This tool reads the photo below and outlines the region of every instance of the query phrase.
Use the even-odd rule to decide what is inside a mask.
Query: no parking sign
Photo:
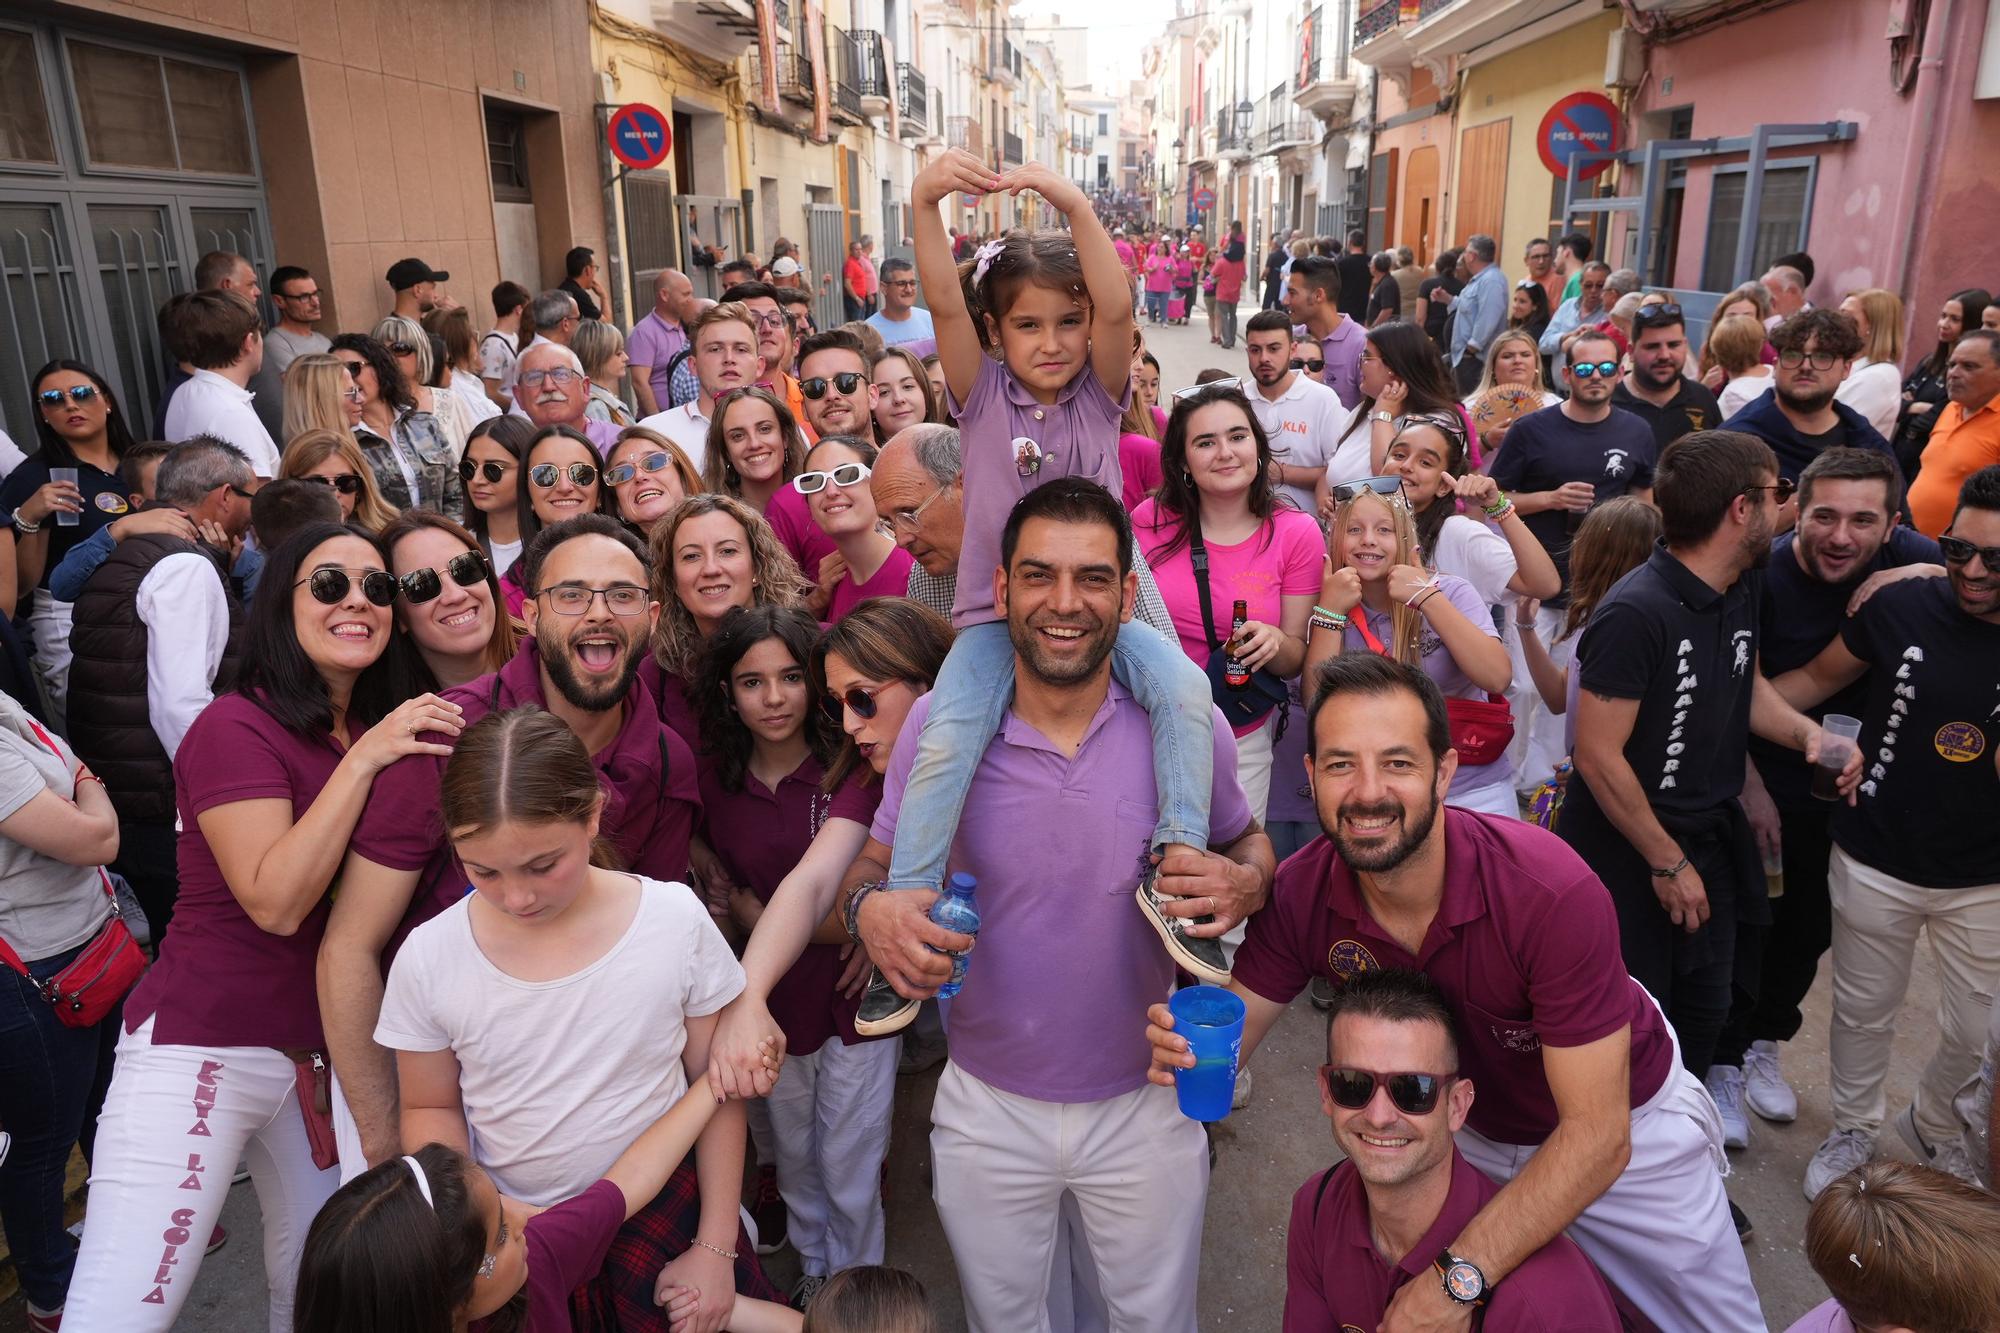
[[[1554,104],[1541,121],[1537,136],[1537,149],[1544,164],[1557,179],[1590,180],[1603,173],[1612,164],[1607,159],[1580,165],[1572,172],[1572,159],[1580,152],[1609,152],[1618,149],[1618,113],[1615,104],[1599,93],[1580,92],[1563,98]]]
[[[631,169],[648,170],[664,162],[672,150],[672,134],[670,124],[661,111],[647,104],[634,103],[621,106],[608,118],[607,135],[611,152],[618,161]]]

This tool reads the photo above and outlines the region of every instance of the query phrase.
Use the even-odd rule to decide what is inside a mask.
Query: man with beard
[[[1772,924],[1762,947],[1755,994],[1737,994],[1709,1076],[1729,1147],[1746,1147],[1751,1133],[1745,1107],[1769,1121],[1790,1122],[1797,1114],[1797,1098],[1779,1071],[1778,1043],[1794,1038],[1803,1023],[1800,1007],[1832,938],[1828,872],[1833,806],[1809,793],[1809,774],[1790,752],[1753,735],[1742,800],[1769,870],[1776,857],[1784,892],[1771,900]],[[1946,573],[1936,542],[1899,523],[1902,488],[1892,455],[1872,450],[1835,447],[1820,453],[1800,475],[1797,530],[1777,538],[1763,581],[1759,621],[1759,666],[1765,676],[1774,677],[1805,665],[1839,637],[1849,616],[1885,585],[1914,577],[1942,577]],[[1859,716],[1867,692],[1859,681],[1806,711],[1817,720],[1827,713]]]
[[[1772,393],[1760,395],[1723,425],[1725,429],[1753,435],[1770,445],[1778,461],[1780,476],[1798,481],[1805,468],[1827,448],[1846,447],[1878,451],[1894,458],[1890,443],[1857,411],[1835,397],[1865,342],[1850,317],[1836,311],[1815,308],[1795,315],[1776,326],[1768,336],[1778,355]],[[1797,516],[1789,507],[1781,517],[1781,530],[1791,527]]]
[[[503,669],[441,693],[462,708],[468,724],[489,713],[524,706],[540,707],[566,721],[593,754],[608,796],[600,831],[625,869],[658,880],[684,880],[699,801],[691,751],[663,722],[645,690],[632,688],[660,610],[649,594],[651,566],[644,543],[614,519],[585,514],[542,529],[521,556],[530,596],[521,613],[529,630],[516,657]],[[379,774],[341,870],[335,908],[320,955],[318,981],[330,1057],[339,1070],[334,1111],[344,1177],[401,1153],[394,1061],[373,1039],[388,963],[407,933],[463,896],[467,880],[445,835],[438,804],[443,758],[413,755]]]
[[[799,347],[799,385],[804,400],[805,420],[820,439],[839,434],[872,439],[874,432],[872,417],[874,390],[868,371],[866,353],[859,337],[845,329],[834,329],[813,335]]]
[[[1023,1312],[1045,1309],[1065,1193],[1074,1197],[1087,1243],[1071,1260],[1093,1264],[1112,1327],[1193,1333],[1208,1164],[1205,1136],[1168,1091],[1147,1085],[1146,1052],[1131,1036],[1148,1003],[1171,990],[1174,966],[1142,914],[1131,910],[1158,811],[1147,713],[1111,675],[1109,653],[1136,597],[1129,522],[1117,497],[1086,479],[1057,479],[1034,489],[1013,507],[1004,530],[993,595],[1016,651],[1013,700],[972,779],[951,864],[975,877],[983,925],[977,941],[929,922],[930,890],[880,891],[917,745],[896,746],[869,842],[848,879],[859,883],[846,913],[879,967],[903,993],[928,997],[952,974],[951,952],[970,951],[962,990],[949,1003],[950,1060],[936,1089],[931,1146],[937,1199],[974,1333],[1022,1328]],[[1212,851],[1178,851],[1164,864],[1163,891],[1191,897],[1188,915],[1213,912],[1225,928],[1258,910],[1267,895],[1274,858],[1235,781],[1234,738],[1213,708]],[[916,737],[930,705],[918,699],[904,727]]]
[[[1755,955],[1741,968],[1736,959],[1737,925],[1768,926],[1770,913],[1759,851],[1738,797],[1744,785],[1744,755],[1751,732],[1816,761],[1820,726],[1790,706],[1756,669],[1762,576],[1780,507],[1792,494],[1767,444],[1736,432],[1704,431],[1679,439],[1660,456],[1653,492],[1662,517],[1663,543],[1597,605],[1575,651],[1580,683],[1574,762],[1559,831],[1605,884],[1616,910],[1623,958],[1631,975],[1659,1000],[1677,1035],[1685,1067],[1706,1080],[1732,1000],[1732,982],[1755,994]],[[1858,750],[1841,775],[1841,791],[1850,793],[1861,778]],[[1748,1235],[1749,1221],[1737,1212],[1738,1233]]]
[[[1915,579],[1880,591],[1842,625],[1840,635],[1807,665],[1776,680],[1776,687],[1797,705],[1814,705],[1868,675],[1861,731],[1869,762],[1855,805],[1834,810],[1831,866],[1833,1002],[1829,1077],[1834,1129],[1808,1165],[1804,1190],[1812,1198],[1830,1181],[1869,1158],[1886,1110],[1885,1081],[1917,936],[1926,933],[1939,965],[1938,1044],[1896,1126],[1920,1161],[1972,1180],[1964,1135],[2000,971],[2000,770],[1994,756],[2000,752],[2000,467],[1987,467],[1965,481],[1949,526],[1939,539],[1949,580]]]
[[[1716,429],[1723,419],[1715,396],[1701,383],[1684,375],[1688,350],[1682,307],[1670,302],[1639,307],[1632,320],[1631,369],[1618,384],[1611,398],[1612,405],[1641,417],[1651,428],[1659,451],[1690,432]]]
[[[1441,987],[1418,971],[1397,968],[1356,972],[1335,994],[1328,1013],[1328,1064],[1319,1071],[1320,1102],[1345,1161],[1308,1180],[1295,1194],[1287,1237],[1286,1333],[1378,1326],[1395,1292],[1409,1283],[1452,1282],[1470,1275],[1454,1271],[1450,1241],[1501,1190],[1454,1148],[1453,1133],[1462,1128],[1479,1089],[1460,1071],[1458,1025]],[[1554,1310],[1565,1333],[1619,1333],[1623,1326],[1603,1279],[1573,1240],[1559,1234],[1485,1294],[1480,1306],[1482,1333],[1549,1330]]]
[[[590,384],[578,358],[567,346],[554,343],[535,344],[520,355],[515,386],[515,401],[539,431],[554,426],[568,426],[585,434],[596,447],[601,457],[608,457],[622,429],[613,422],[586,419],[584,412],[589,400]]]
[[[1330,460],[1326,451],[1342,438],[1352,414],[1331,389],[1297,368],[1296,345],[1289,318],[1281,311],[1261,311],[1250,319],[1244,329],[1246,356],[1256,391],[1247,395],[1252,409],[1270,441],[1280,489],[1305,514],[1320,515],[1328,486],[1369,476],[1370,433],[1356,430]]]
[[[1443,694],[1420,669],[1358,652],[1325,662],[1314,679],[1306,770],[1323,836],[1292,856],[1279,873],[1268,908],[1251,918],[1230,988],[1245,1001],[1244,1059],[1314,977],[1334,982],[1386,967],[1420,970],[1443,990],[1463,1039],[1458,1067],[1481,1090],[1455,1139],[1466,1160],[1504,1187],[1441,1247],[1478,1271],[1482,1287],[1504,1289],[1510,1273],[1566,1229],[1617,1289],[1661,1329],[1764,1329],[1746,1262],[1729,1224],[1708,1097],[1674,1059],[1674,1040],[1660,1012],[1620,961],[1616,914],[1598,878],[1554,836],[1524,821],[1442,808],[1457,763]],[[1381,1325],[1388,1333],[1472,1327],[1475,1306],[1456,1303],[1438,1281],[1405,1284]],[[1171,1085],[1171,1070],[1194,1064],[1165,1004],[1150,1009],[1154,1083]]]

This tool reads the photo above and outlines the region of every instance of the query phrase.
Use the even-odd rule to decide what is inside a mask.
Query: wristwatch
[[[1445,1294],[1454,1302],[1462,1305],[1483,1306],[1489,1297],[1489,1285],[1482,1271],[1472,1262],[1454,1255],[1446,1248],[1433,1263],[1439,1272]]]

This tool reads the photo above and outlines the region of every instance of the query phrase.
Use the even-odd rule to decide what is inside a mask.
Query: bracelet
[[[78,776],[74,781],[74,786],[79,786],[86,782],[96,782],[102,787],[106,785],[102,778],[92,773],[86,773]]]
[[[691,1242],[718,1255],[733,1263],[740,1257],[738,1252],[721,1248],[704,1241],[697,1237]]]
[[[1393,425],[1396,419],[1393,415],[1385,411],[1377,411],[1370,414],[1370,420],[1376,422],[1380,422]]]
[[[1484,511],[1485,515],[1491,523],[1497,524],[1503,521],[1508,517],[1516,513],[1516,507],[1510,501],[1497,509]]]
[[[1316,607],[1309,620],[1309,629],[1322,629],[1335,634],[1343,633],[1348,623],[1348,617],[1324,611]]]
[[[23,519],[17,512],[12,519],[12,525],[16,531],[24,535],[31,535],[40,531],[42,527],[42,522],[35,522],[31,523]]]
[[[1407,604],[1409,610],[1413,612],[1419,612],[1423,604],[1436,594],[1437,586],[1432,584],[1418,590]]]
[[[858,915],[860,904],[870,894],[883,887],[883,881],[871,880],[858,883],[843,912],[843,924],[851,940],[860,943],[858,931]]]
[[[1665,868],[1650,868],[1650,875],[1657,879],[1671,879],[1690,866],[1690,859],[1684,855],[1681,859],[1671,867]]]
[[[1339,626],[1345,626],[1349,618],[1347,614],[1330,610],[1322,606],[1314,605],[1311,613],[1313,618],[1333,621]]]
[[[1497,491],[1493,502],[1484,507],[1484,513],[1490,518],[1496,518],[1512,506],[1512,499],[1505,491]]]

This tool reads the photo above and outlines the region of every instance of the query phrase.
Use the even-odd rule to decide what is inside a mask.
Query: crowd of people
[[[720,271],[720,301],[664,269],[650,310],[620,330],[590,249],[572,250],[558,288],[494,287],[486,332],[420,258],[390,267],[391,308],[367,330],[327,331],[314,274],[214,253],[158,314],[168,364],[156,421],[135,424],[96,367],[60,359],[34,373],[32,444],[0,485],[0,1215],[36,1333],[173,1327],[240,1173],[257,1191],[272,1330],[797,1329],[920,1333],[935,1326],[921,1286],[883,1261],[896,1077],[940,1065],[927,1165],[971,1329],[1193,1329],[1212,1147],[1169,1089],[1194,1058],[1165,1001],[1191,978],[1244,1001],[1236,1105],[1249,1099],[1257,1046],[1300,991],[1329,1016],[1317,1089],[1343,1161],[1301,1184],[1288,1216],[1285,1330],[1636,1329],[1764,1329],[1726,1163],[1800,1108],[1780,1059],[1830,951],[1830,1043],[1831,1132],[1807,1168],[1808,1256],[1830,1292],[1804,1330],[2000,1327],[2000,1143],[1992,1110],[2000,936],[2000,583],[2000,305],[1973,289],[1944,303],[1935,346],[1906,368],[1902,304],[1876,288],[1815,308],[1806,254],[1727,296],[1704,327],[1573,235],[1531,241],[1512,283],[1485,235],[1419,269],[1410,250],[1274,239],[1254,314],[1244,232],[1107,230],[1080,189],[1034,163],[1002,173],[954,149],[914,182],[914,259],[875,260],[867,237],[817,280],[787,241],[762,265],[694,238],[689,264]],[[1914,1096],[1891,1116],[1886,1074],[1918,936],[1937,958],[1939,1008]],[[1068,226],[973,239],[945,227],[942,202],[1031,191]],[[1214,345],[1246,360],[1166,387],[1146,329],[1188,320],[1201,296]],[[930,919],[948,875],[976,882],[977,937]],[[80,1241],[63,1227],[65,1164],[79,1147],[91,1171]],[[813,294],[838,280],[849,323],[817,329]],[[802,1276],[780,1291],[759,1260],[787,1247]],[[1889,1124],[1919,1164],[1871,1161]]]

